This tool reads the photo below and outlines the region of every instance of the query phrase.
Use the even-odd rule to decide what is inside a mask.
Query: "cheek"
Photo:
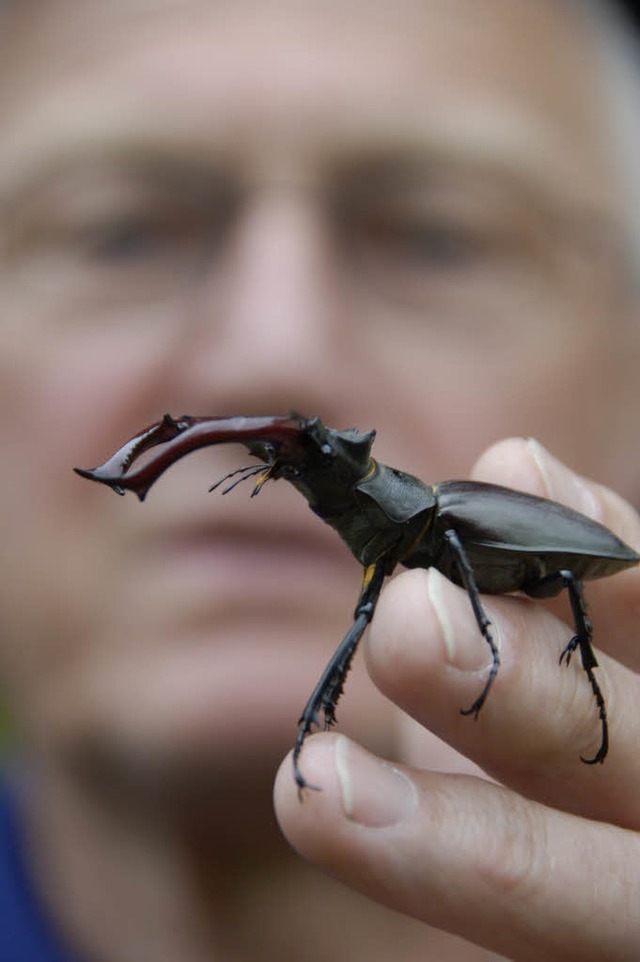
[[[11,417],[2,420],[0,435],[18,468],[48,481],[58,472],[66,472],[77,463],[102,459],[105,453],[138,428],[157,418],[174,356],[183,335],[172,303],[151,310],[109,315],[66,316],[59,305],[46,310],[36,297],[20,297],[7,291],[7,335],[0,352],[0,402],[3,411],[11,411]]]
[[[30,484],[16,485],[17,494],[3,504],[1,509],[3,537],[0,546],[0,639],[3,684],[12,687],[16,695],[39,676],[45,684],[64,667],[99,616],[101,587],[107,589],[113,576],[108,567],[108,546],[99,509],[81,497],[76,501],[57,486],[42,482],[42,491],[31,479]],[[69,476],[69,487],[74,488],[73,475]]]
[[[150,398],[161,381],[165,358],[147,347],[150,339],[74,331],[73,335],[57,327],[53,337],[44,326],[37,332],[26,324],[13,330],[0,354],[0,410],[8,413],[0,423],[0,440],[3,452],[3,494],[0,504],[2,538],[0,542],[0,626],[3,681],[18,693],[38,675],[43,678],[60,670],[95,625],[106,597],[114,597],[119,567],[112,563],[120,516],[110,509],[103,489],[85,484],[71,471],[75,465],[93,466],[133,428],[150,419],[144,405],[157,406]]]
[[[76,459],[90,457],[96,445],[104,452],[104,440],[117,432],[121,422],[128,421],[128,428],[155,373],[153,365],[146,363],[144,352],[129,351],[115,339],[106,342],[100,339],[80,337],[42,345],[36,349],[26,347],[10,359],[11,363],[3,366],[3,384],[0,396],[15,414],[3,424],[2,433],[6,442],[13,444],[26,469],[35,466],[45,468],[42,480],[59,466],[72,467]],[[123,414],[124,410],[131,412],[128,419]]]
[[[607,326],[586,311],[579,319],[561,315],[543,330],[531,328],[520,335],[495,339],[467,338],[425,326],[409,335],[404,327],[397,338],[376,338],[374,330],[363,346],[364,362],[372,377],[370,422],[379,429],[376,453],[380,459],[431,481],[466,475],[472,462],[490,443],[507,436],[535,436],[580,470],[588,471],[611,445],[611,425],[614,418],[621,375],[620,349]]]

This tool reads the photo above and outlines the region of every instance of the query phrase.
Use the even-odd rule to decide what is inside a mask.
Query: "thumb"
[[[383,762],[342,736],[320,734],[308,740],[304,753],[305,776],[322,791],[308,791],[299,802],[288,757],[279,771],[275,788],[276,812],[284,834],[299,853],[363,894],[396,910],[516,960],[632,959],[640,942],[640,921],[628,895],[638,888],[632,856],[638,841],[627,831],[550,809],[496,784],[468,776],[417,771]],[[609,886],[599,885],[600,871],[612,880]],[[617,880],[607,870],[615,863]]]

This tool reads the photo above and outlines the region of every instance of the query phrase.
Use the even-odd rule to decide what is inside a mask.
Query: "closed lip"
[[[271,577],[279,571],[288,578],[312,574],[342,578],[348,573],[353,574],[355,562],[347,547],[333,530],[311,515],[302,523],[297,523],[289,516],[257,512],[255,517],[206,514],[177,519],[161,525],[142,536],[143,551],[155,557],[158,562],[209,566],[217,563],[227,569],[247,576],[267,574]]]

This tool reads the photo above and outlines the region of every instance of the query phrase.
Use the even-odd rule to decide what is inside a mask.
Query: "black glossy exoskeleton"
[[[592,628],[586,613],[581,581],[611,575],[639,562],[640,556],[605,527],[558,503],[498,486],[468,481],[448,481],[429,486],[414,476],[374,461],[370,453],[375,434],[328,429],[318,420],[301,417],[166,417],[134,437],[101,466],[91,470],[75,469],[82,476],[106,484],[121,494],[132,489],[142,501],[153,483],[173,463],[193,450],[212,444],[240,442],[263,463],[238,469],[217,482],[213,488],[232,478],[224,493],[250,476],[257,478],[252,494],[257,494],[267,480],[285,478],[304,495],[314,513],[335,529],[365,569],[353,623],[328,664],[301,715],[293,756],[294,776],[300,790],[307,786],[298,764],[303,742],[323,712],[325,728],[335,722],[335,710],[354,651],[372,615],[384,580],[399,563],[409,568],[433,566],[467,591],[480,632],[492,651],[492,666],[477,700],[462,713],[478,715],[498,670],[499,658],[479,593],[498,594],[520,590],[533,597],[550,597],[567,588],[576,631],[559,658],[567,664],[577,648],[595,698],[601,723],[601,744],[594,757],[582,760],[590,764],[603,761],[609,748],[606,705],[594,672],[597,662],[592,646]],[[140,466],[134,464],[142,453],[159,446]]]

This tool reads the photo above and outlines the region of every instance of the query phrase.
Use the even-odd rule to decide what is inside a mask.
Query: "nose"
[[[172,369],[179,409],[248,413],[278,412],[296,408],[304,412],[323,411],[326,417],[329,398],[333,409],[341,393],[347,398],[353,391],[353,376],[349,385],[348,373],[350,368],[348,334],[344,322],[345,298],[331,226],[311,190],[272,186],[255,190],[237,218],[225,248],[207,274],[193,302],[187,332]]]

